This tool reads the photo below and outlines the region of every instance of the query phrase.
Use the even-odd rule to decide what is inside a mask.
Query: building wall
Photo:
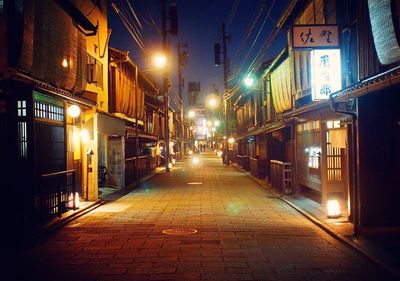
[[[365,96],[359,99],[358,109],[359,115],[358,122],[359,144],[359,157],[358,161],[359,169],[359,178],[361,209],[360,219],[362,227],[390,226],[400,226],[400,211],[398,201],[400,197],[400,130],[399,126],[400,114],[398,107],[400,103],[399,88],[395,89],[389,89]]]

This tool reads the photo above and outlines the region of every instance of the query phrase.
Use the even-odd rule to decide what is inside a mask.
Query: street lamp
[[[244,79],[244,82],[247,87],[251,87],[254,83],[254,79],[250,77],[248,77]]]
[[[168,172],[170,171],[169,162],[169,123],[168,121],[169,117],[169,103],[168,99],[169,83],[168,73],[166,65],[167,65],[167,59],[165,55],[161,54],[158,54],[153,57],[153,62],[155,66],[156,67],[163,70],[163,88],[164,102],[165,120],[164,124],[165,132],[165,171]]]
[[[188,112],[188,114],[189,118],[193,118],[195,115],[195,111],[191,110]]]
[[[153,61],[155,66],[160,69],[164,69],[166,65],[167,61],[166,56],[159,54],[158,54],[153,57]]]
[[[217,103],[217,100],[214,98],[210,98],[209,103],[210,107],[212,107],[212,108],[216,107]]]

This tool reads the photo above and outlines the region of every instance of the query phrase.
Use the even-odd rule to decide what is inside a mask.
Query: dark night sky
[[[183,74],[185,83],[184,96],[187,94],[187,81],[200,81],[203,97],[212,91],[213,81],[217,82],[220,94],[223,90],[223,66],[215,67],[214,63],[213,44],[220,38],[222,21],[228,23],[235,0],[177,0],[179,31],[177,36],[169,35],[170,45],[170,51],[173,56],[173,69],[171,69],[171,76],[173,83],[172,91],[177,92],[176,66],[177,62],[177,44],[181,42],[187,43],[189,54],[188,62]],[[232,37],[228,45],[228,55],[231,61],[231,74],[245,61],[235,79],[241,79],[247,72],[248,62],[253,60],[267,38],[286,4],[288,0],[240,0],[234,17],[227,29],[227,34]],[[132,6],[139,18],[143,26],[142,33],[142,40],[149,54],[145,54],[137,47],[118,15],[109,6],[109,26],[112,30],[110,41],[110,46],[130,51],[130,57],[139,64],[142,70],[155,73],[150,63],[149,55],[161,49],[161,36],[154,27],[147,24],[150,20],[150,14],[156,23],[157,27],[161,30],[160,12],[161,8],[159,0],[131,0]],[[265,61],[277,54],[285,44],[285,33],[283,32],[278,43],[269,50],[264,58]],[[238,52],[240,46],[253,19],[256,18],[263,3],[266,5],[243,48]],[[243,59],[253,43],[266,17],[268,9],[272,6],[271,15],[267,20],[247,60]],[[127,1],[120,0],[116,2],[119,6]]]

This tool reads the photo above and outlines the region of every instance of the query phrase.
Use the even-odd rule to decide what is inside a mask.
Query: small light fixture
[[[80,107],[76,105],[70,105],[67,110],[67,113],[70,117],[75,118],[79,116],[81,112]]]
[[[327,214],[328,218],[337,218],[341,216],[342,214],[341,215],[340,205],[337,199],[329,199],[327,203]]]
[[[191,112],[190,110],[188,114],[189,118],[193,118],[195,115],[195,113],[192,109]]]
[[[189,150],[188,153],[190,155],[194,154],[193,153],[192,150]]]
[[[67,59],[64,58],[62,61],[62,65],[65,69],[66,68],[68,67],[68,63]]]
[[[228,143],[233,144],[234,142],[235,141],[233,137],[231,137],[228,139]]]
[[[168,163],[168,168],[171,169],[172,169],[173,166],[172,163]]]
[[[219,120],[215,120],[214,124],[217,128],[220,124]]]
[[[75,209],[79,209],[80,205],[79,193],[77,191],[75,194],[75,203],[74,201],[74,197],[73,193],[71,193],[68,199],[69,203],[68,205],[70,208],[74,208],[74,202],[75,204]]]
[[[174,157],[172,160],[172,164],[175,164],[176,163],[176,159]]]

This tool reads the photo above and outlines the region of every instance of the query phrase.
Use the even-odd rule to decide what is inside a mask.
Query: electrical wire
[[[133,17],[132,16],[131,12],[127,8],[124,2],[122,1],[120,1],[120,9],[122,13],[125,17],[132,28],[132,29],[139,38],[141,38],[143,37],[141,31],[137,25],[137,24]]]
[[[141,29],[143,29],[143,27],[134,10],[129,0],[126,0],[126,2],[127,2],[131,12],[136,20],[136,21]]]
[[[267,51],[277,36],[278,36],[286,21],[289,16],[294,8],[298,0],[291,0],[289,4],[288,4],[283,12],[274,28],[269,35],[263,46],[261,50],[258,54],[254,59],[248,68],[248,71],[252,71],[257,68],[261,65],[263,61],[262,61]]]
[[[242,62],[239,68],[234,75],[233,75],[228,78],[228,82],[232,81],[237,78],[238,74],[242,72],[241,71],[244,66],[244,64],[248,59],[253,49],[263,30],[266,23],[270,16],[272,10],[275,4],[276,0],[273,0],[269,8],[262,24],[261,25],[261,26],[248,51],[244,58],[243,57]]]
[[[252,18],[252,19],[247,28],[246,33],[242,40],[239,48],[237,49],[232,57],[232,62],[235,61],[241,50],[242,50],[250,36],[254,28],[264,9],[264,5],[266,0],[261,0],[258,5]]]
[[[114,10],[120,18],[121,20],[128,32],[141,50],[145,53],[147,53],[146,48],[145,48],[143,43],[140,38],[138,38],[136,34],[133,32],[132,28],[127,20],[118,7],[115,2],[112,2],[111,5]]]
[[[227,22],[227,26],[226,29],[230,29],[229,28],[233,20],[236,15],[237,9],[239,5],[240,1],[241,0],[235,0],[235,1],[232,6]]]

